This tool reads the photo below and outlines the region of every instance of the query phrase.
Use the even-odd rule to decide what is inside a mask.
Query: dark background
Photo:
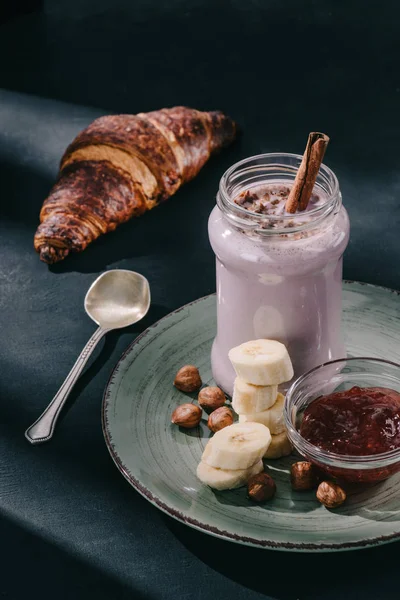
[[[179,306],[215,290],[213,256],[207,238],[207,218],[213,206],[220,176],[230,164],[252,154],[273,151],[303,152],[309,130],[328,132],[331,140],[325,161],[337,174],[352,224],[351,240],[345,256],[345,277],[399,289],[399,135],[400,82],[399,45],[400,8],[397,2],[266,0],[59,0],[43,0],[41,10],[4,19],[0,27],[0,399],[0,598],[19,599],[26,596],[67,599],[178,598],[274,598],[285,600],[398,598],[398,545],[336,555],[300,555],[250,549],[223,542],[187,528],[160,513],[128,486],[111,462],[102,437],[100,421],[101,394],[114,365],[127,345],[148,325]],[[50,268],[40,262],[32,247],[40,206],[53,183],[61,153],[77,132],[97,116],[111,112],[140,112],[183,103],[202,110],[223,109],[241,125],[242,139],[206,166],[197,178],[164,205],[93,244],[84,252]],[[85,291],[100,272],[117,267],[138,270],[150,280],[153,304],[143,324],[109,335],[76,387],[52,442],[39,447],[29,447],[22,434],[52,398],[95,326],[82,311]]]

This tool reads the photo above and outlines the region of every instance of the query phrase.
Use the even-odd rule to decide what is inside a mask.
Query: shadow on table
[[[85,390],[98,375],[113,355],[121,336],[136,336],[131,338],[132,342],[147,328],[169,313],[168,309],[160,305],[152,304],[148,313],[142,321],[129,327],[109,332],[99,346],[90,362],[74,386],[60,415],[58,423],[60,424],[82,395]],[[29,402],[25,402],[22,398],[15,398],[11,401],[3,402],[1,406],[1,417],[4,423],[7,423],[8,431],[19,430],[22,440],[24,430],[36,420],[49,403],[60,387],[68,373],[68,368],[63,374],[52,391],[52,395],[43,399],[40,407]],[[4,382],[0,381],[0,394],[7,398],[7,389],[2,387]],[[127,351],[130,342],[122,350]],[[3,358],[3,368],[7,368]],[[101,404],[101,394],[98,400]],[[73,362],[69,367],[72,368]]]
[[[65,417],[86,388],[97,374],[107,363],[114,351],[121,335],[134,334],[137,336],[148,327],[166,315],[169,311],[161,306],[156,304],[152,304],[149,312],[143,320],[139,323],[126,328],[114,330],[106,334],[104,343],[96,357],[90,364],[79,378],[72,390],[58,420],[61,422]],[[124,351],[126,352],[130,345],[129,343]],[[61,379],[59,386],[63,383]],[[69,374],[66,371],[65,377]],[[58,390],[54,390],[55,395]],[[50,402],[51,398],[47,400]]]
[[[394,598],[393,589],[394,582],[393,573],[397,571],[398,562],[397,553],[399,546],[389,544],[381,547],[349,552],[323,553],[300,553],[264,550],[240,545],[206,535],[164,516],[165,524],[186,548],[211,568],[232,580],[252,590],[272,596],[278,600],[347,600],[354,599],[347,594],[347,586],[352,590],[358,587],[362,598],[364,590],[370,598]]]
[[[1,573],[0,596],[11,600],[18,598],[40,598],[44,600],[52,600],[61,594],[63,598],[70,598],[76,600],[92,598],[99,600],[127,600],[133,598],[140,600],[146,597],[142,593],[122,585],[116,578],[98,570],[96,567],[83,563],[50,541],[46,540],[35,534],[26,530],[18,524],[4,515],[0,515],[0,528],[3,540],[7,540],[7,548],[3,546],[1,554]]]
[[[0,218],[19,223],[22,222],[31,227],[36,227],[39,223],[39,215],[43,201],[46,197],[51,187],[52,183],[51,178],[39,169],[34,168],[14,162],[9,158],[2,158],[0,154],[0,179],[2,183],[2,200],[0,204]]]

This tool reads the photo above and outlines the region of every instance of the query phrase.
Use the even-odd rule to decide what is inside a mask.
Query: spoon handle
[[[94,349],[100,340],[108,330],[99,327],[90,338],[57,393],[44,411],[40,416],[25,432],[25,436],[31,444],[38,444],[48,441],[53,435],[56,423],[62,409],[72,389]]]

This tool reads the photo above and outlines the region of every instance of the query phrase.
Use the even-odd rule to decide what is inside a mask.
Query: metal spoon
[[[150,288],[147,279],[136,272],[125,270],[111,270],[104,273],[96,279],[87,292],[84,303],[86,312],[99,326],[87,343],[59,390],[48,406],[38,419],[25,431],[25,436],[31,444],[38,444],[47,441],[52,437],[58,417],[73,387],[97,344],[104,335],[110,330],[126,327],[139,321],[147,314],[150,304]]]

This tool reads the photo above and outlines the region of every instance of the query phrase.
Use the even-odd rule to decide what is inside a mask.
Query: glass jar
[[[251,212],[232,201],[238,194],[261,184],[279,183],[290,186],[293,182],[302,159],[300,155],[281,153],[254,156],[237,163],[227,170],[221,179],[216,204],[209,218],[209,238],[216,257],[217,295],[217,334],[213,344],[211,358],[213,378],[227,394],[232,395],[235,374],[227,353],[233,347],[250,340],[262,338],[275,339],[286,345],[294,366],[295,378],[321,363],[346,356],[341,330],[342,294],[342,257],[349,238],[349,218],[343,205],[337,178],[327,166],[321,165],[314,189],[325,199],[321,205],[310,210],[288,215],[268,215]]]

